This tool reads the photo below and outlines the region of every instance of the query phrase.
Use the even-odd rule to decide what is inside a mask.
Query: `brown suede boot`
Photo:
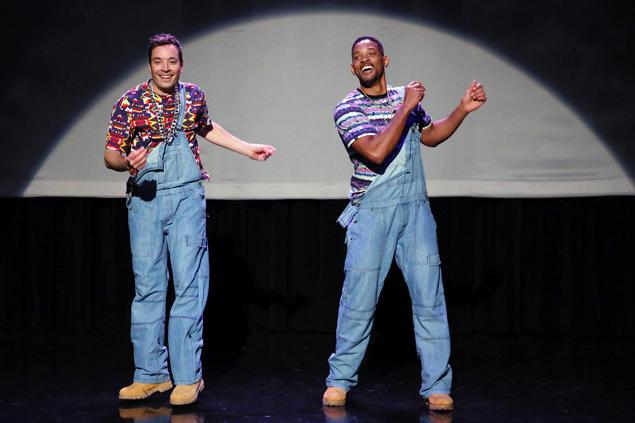
[[[453,410],[453,401],[449,394],[431,394],[428,398],[424,398],[425,405],[431,410],[436,411],[449,411]]]
[[[323,395],[323,405],[328,406],[335,407],[344,406],[346,402],[347,391],[342,388],[338,387],[328,387]]]
[[[196,401],[198,397],[199,392],[203,391],[204,387],[204,383],[203,378],[197,382],[193,384],[187,385],[176,385],[170,396],[170,405],[185,405],[190,404]]]
[[[172,382],[170,380],[160,383],[148,383],[134,382],[130,385],[123,388],[119,391],[119,399],[126,400],[137,400],[146,398],[157,392],[165,392],[173,387]]]

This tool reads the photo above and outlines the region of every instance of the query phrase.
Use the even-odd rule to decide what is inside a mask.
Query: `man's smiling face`
[[[167,44],[154,47],[151,52],[150,65],[149,64],[152,81],[156,91],[160,94],[168,94],[172,93],[174,87],[179,79],[182,69],[182,64],[179,58],[179,50],[174,44]]]
[[[377,82],[381,80],[384,75],[384,69],[389,60],[383,53],[377,44],[373,41],[369,39],[364,39],[356,43],[352,51],[352,60],[351,69],[353,73],[359,80],[362,86],[368,88],[374,86]]]

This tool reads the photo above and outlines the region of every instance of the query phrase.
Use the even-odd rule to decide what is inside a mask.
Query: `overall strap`
[[[186,100],[185,96],[186,92],[185,88],[185,84],[179,83],[180,95],[180,100],[179,115],[178,117],[176,131],[180,131],[183,123],[185,112],[186,104]]]

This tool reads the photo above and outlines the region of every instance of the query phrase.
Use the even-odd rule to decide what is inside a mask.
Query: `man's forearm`
[[[352,148],[363,157],[376,164],[381,164],[395,148],[399,141],[405,127],[410,111],[404,107],[400,107],[393,117],[388,126],[380,133],[373,136],[359,138],[352,144]]]
[[[425,145],[432,147],[434,147],[440,144],[449,138],[457,129],[468,114],[463,108],[459,105],[445,118],[433,122],[432,127],[428,130],[424,130],[421,136],[421,142]]]
[[[212,143],[235,152],[249,157],[251,151],[249,147],[250,144],[236,137],[214,122],[213,125],[213,129],[205,135],[205,139]]]
[[[121,172],[129,171],[130,167],[126,158],[122,156],[119,152],[114,150],[106,149],[104,155],[105,166],[110,169]]]

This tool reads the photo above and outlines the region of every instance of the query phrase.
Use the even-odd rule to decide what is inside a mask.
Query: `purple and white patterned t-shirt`
[[[367,96],[357,89],[348,94],[344,99],[337,104],[334,113],[335,124],[344,145],[354,166],[354,172],[351,178],[349,197],[352,200],[361,198],[378,174],[382,173],[402,148],[405,136],[412,125],[417,124],[420,130],[427,128],[433,121],[420,105],[411,112],[400,141],[381,166],[375,166],[368,162],[351,147],[354,142],[362,137],[376,135],[385,129],[404,99],[405,87],[388,87],[387,94],[380,96]]]

